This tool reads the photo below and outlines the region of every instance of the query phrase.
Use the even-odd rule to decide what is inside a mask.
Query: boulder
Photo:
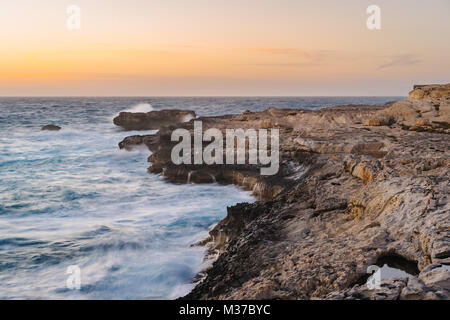
[[[41,130],[56,131],[58,131],[62,128],[56,125],[46,125],[42,127]]]
[[[123,128],[126,130],[157,130],[164,126],[166,126],[189,121],[197,116],[194,111],[186,110],[161,110],[159,111],[151,111],[146,113],[142,113],[122,112],[113,120],[114,124]]]

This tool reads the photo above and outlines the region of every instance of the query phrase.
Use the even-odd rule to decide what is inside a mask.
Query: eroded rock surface
[[[152,111],[144,113],[121,112],[113,121],[115,125],[120,126],[126,130],[155,130],[159,129],[164,126],[185,122],[195,118],[195,112],[187,110],[161,110],[159,111]]]
[[[211,230],[210,237],[202,244],[209,246],[209,253],[219,253],[218,258],[206,272],[206,276],[186,298],[195,299],[445,299],[449,297],[450,233],[449,171],[450,161],[450,140],[445,130],[405,130],[405,123],[411,119],[392,112],[406,103],[415,105],[417,98],[422,104],[434,103],[440,99],[438,112],[429,117],[430,121],[449,122],[447,86],[415,87],[425,93],[412,93],[407,101],[381,106],[347,106],[328,108],[316,111],[271,109],[261,112],[246,112],[240,115],[201,118],[204,128],[280,128],[280,172],[276,176],[260,177],[258,166],[206,165],[174,165],[170,160],[170,153],[174,143],[170,141],[170,133],[178,126],[192,131],[193,122],[162,128],[156,135],[132,137],[121,142],[121,148],[144,142],[152,152],[150,172],[161,174],[170,181],[178,183],[205,183],[214,181],[237,184],[253,191],[261,200],[252,204],[241,204],[228,208],[228,215]],[[377,264],[385,257],[398,257],[398,268],[414,266],[415,273],[412,278],[383,280],[380,290],[369,290],[364,284],[369,266]],[[376,126],[368,126],[366,122],[386,114],[395,116],[395,120]]]

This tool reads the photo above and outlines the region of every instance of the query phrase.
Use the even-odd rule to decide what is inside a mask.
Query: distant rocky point
[[[58,131],[62,128],[56,125],[46,125],[42,127],[41,130],[56,131]]]
[[[188,121],[195,118],[196,116],[194,111],[186,110],[162,110],[158,111],[152,111],[145,113],[140,112],[138,113],[126,112],[122,112],[113,120],[114,124],[123,128],[126,130],[155,130],[159,129],[164,126],[171,125]]]
[[[370,126],[391,125],[395,123],[401,126],[403,129],[411,131],[423,131],[441,133],[450,133],[450,126],[449,122],[450,114],[450,84],[444,85],[415,85],[413,90],[409,94],[408,99],[394,103],[391,107],[381,110],[365,121],[365,125]]]

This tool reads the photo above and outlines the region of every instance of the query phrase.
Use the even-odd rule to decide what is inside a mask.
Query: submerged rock
[[[194,111],[186,110],[161,110],[159,111],[151,111],[146,113],[142,113],[122,112],[113,120],[114,124],[123,128],[126,130],[156,130],[161,128],[164,126],[190,121],[192,119],[196,116]]]
[[[61,127],[54,125],[46,125],[42,127],[41,130],[56,131],[60,130],[61,128]]]

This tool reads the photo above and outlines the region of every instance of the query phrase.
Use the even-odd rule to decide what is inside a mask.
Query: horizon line
[[[322,97],[396,97],[394,98],[402,97],[400,98],[407,97],[407,95],[178,95],[180,96],[172,95],[174,96],[168,95],[53,95],[32,95],[14,96],[0,95],[0,98],[287,98]]]

